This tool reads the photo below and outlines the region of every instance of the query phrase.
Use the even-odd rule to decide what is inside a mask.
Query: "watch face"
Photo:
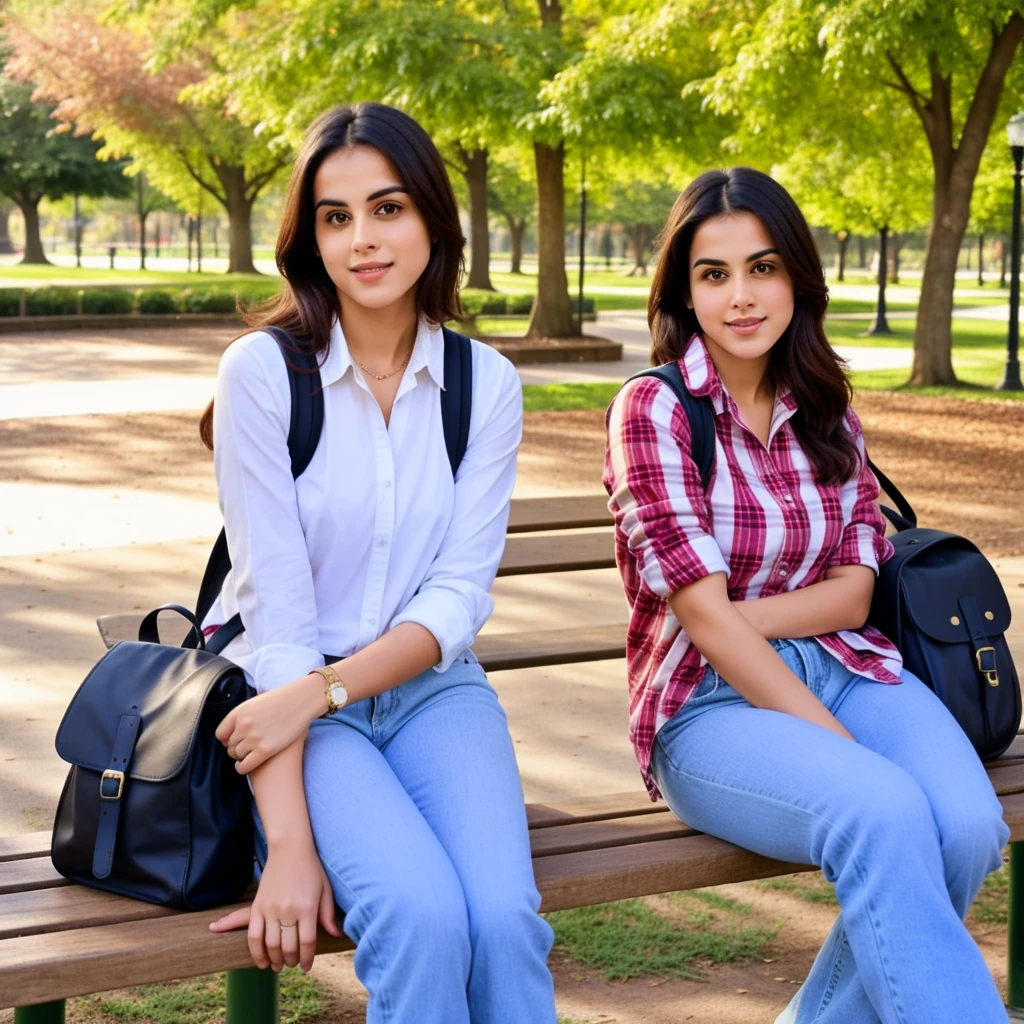
[[[329,692],[331,701],[337,706],[341,706],[346,703],[348,696],[346,688],[341,683],[335,683],[330,686]]]

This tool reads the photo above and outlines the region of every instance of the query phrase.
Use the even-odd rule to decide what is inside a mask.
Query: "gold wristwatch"
[[[325,696],[327,704],[327,710],[319,717],[325,717],[331,715],[340,710],[346,705],[349,699],[347,688],[335,669],[331,665],[318,667],[311,670],[311,674],[319,674],[325,681]]]

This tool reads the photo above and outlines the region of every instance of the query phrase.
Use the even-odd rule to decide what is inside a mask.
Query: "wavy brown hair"
[[[275,251],[277,266],[286,284],[280,294],[242,312],[245,325],[256,330],[273,325],[290,332],[299,350],[325,356],[329,347],[331,326],[340,311],[337,289],[317,254],[313,182],[316,172],[327,157],[341,149],[362,145],[372,147],[388,160],[417,207],[433,242],[428,263],[416,286],[416,314],[438,324],[461,316],[458,286],[464,267],[464,243],[455,196],[441,155],[423,128],[410,115],[384,104],[369,102],[333,108],[320,116],[307,131],[293,168]],[[200,416],[200,438],[209,449],[213,448],[213,401]]]
[[[706,220],[740,211],[753,214],[762,222],[779,252],[794,285],[794,312],[789,324],[770,352],[769,371],[776,386],[790,388],[799,406],[790,423],[821,484],[843,483],[861,471],[856,445],[843,422],[853,394],[844,363],[827,340],[822,323],[829,298],[822,263],[808,224],[790,194],[768,175],[746,167],[705,172],[689,184],[676,201],[661,236],[661,248],[648,302],[648,320],[652,337],[652,363],[657,364],[681,359],[693,334],[702,332],[693,309],[689,307],[689,258],[694,233]]]

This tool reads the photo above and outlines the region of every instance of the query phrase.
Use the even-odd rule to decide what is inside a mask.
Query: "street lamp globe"
[[[1024,147],[1024,112],[1012,116],[1007,125],[1007,136],[1009,141],[1009,145],[1013,148]]]

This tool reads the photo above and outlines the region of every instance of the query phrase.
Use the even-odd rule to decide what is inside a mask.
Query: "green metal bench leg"
[[[52,1002],[16,1008],[14,1018],[15,1024],[65,1024],[65,1003],[62,999]]]
[[[227,971],[226,994],[226,1013],[225,1024],[278,1024],[278,976],[272,970],[253,967]]]
[[[1024,841],[1010,843],[1008,913],[1008,963],[1007,1004],[1012,1008],[1024,1008]]]

